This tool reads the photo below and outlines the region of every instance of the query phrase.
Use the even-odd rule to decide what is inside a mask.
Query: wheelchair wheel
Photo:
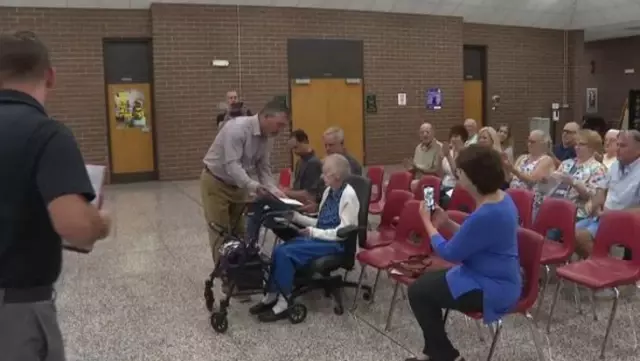
[[[210,281],[206,281],[205,283],[204,296],[205,301],[205,305],[208,311],[210,312],[213,310],[213,306],[215,301],[214,295],[212,290],[212,286]]]
[[[288,314],[289,321],[293,324],[298,324],[302,322],[306,319],[307,313],[307,309],[304,305],[300,304],[295,304],[289,309]]]
[[[371,299],[371,293],[368,291],[364,291],[362,295],[362,298],[366,301],[370,301]]]
[[[211,325],[214,330],[218,333],[225,333],[228,329],[228,322],[226,314],[218,312],[216,312],[211,315],[210,320]]]

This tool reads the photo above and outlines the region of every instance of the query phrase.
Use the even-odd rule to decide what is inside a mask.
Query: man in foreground
[[[47,48],[31,32],[22,32],[0,37],[0,167],[0,230],[0,359],[16,361],[65,361],[62,336],[58,324],[54,301],[54,285],[61,271],[62,255],[62,237],[70,245],[79,249],[91,249],[96,241],[107,236],[110,224],[109,218],[89,203],[96,198],[81,153],[70,130],[48,116],[44,108],[44,102],[55,81],[55,73],[51,65]]]

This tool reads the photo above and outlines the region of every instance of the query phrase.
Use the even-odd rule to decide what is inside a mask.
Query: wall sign
[[[586,112],[589,113],[597,113],[598,111],[598,89],[596,88],[587,88],[586,91]]]
[[[397,97],[397,101],[399,106],[406,106],[407,104],[407,94],[402,92],[403,93],[398,93]]]
[[[425,94],[426,108],[432,110],[438,110],[442,108],[442,96],[441,89],[439,88],[431,88],[427,90]]]
[[[377,112],[377,98],[375,94],[367,94],[365,98],[365,107],[366,113],[371,114],[376,114]]]

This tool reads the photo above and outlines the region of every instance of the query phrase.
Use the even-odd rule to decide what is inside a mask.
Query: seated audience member
[[[423,332],[425,345],[421,356],[406,360],[462,361],[462,357],[446,335],[442,309],[451,309],[467,312],[482,312],[486,324],[496,321],[513,307],[520,298],[522,287],[517,241],[518,217],[516,206],[508,195],[499,189],[505,177],[501,154],[490,148],[472,144],[461,151],[456,161],[458,181],[476,200],[477,208],[461,226],[448,219],[446,212],[438,208],[432,213],[422,205],[420,210],[425,227],[430,236],[432,246],[436,254],[445,260],[458,265],[448,270],[429,271],[421,276],[409,287],[408,296],[411,308]],[[437,231],[445,226],[455,232],[451,240],[446,240]]]
[[[550,192],[550,196],[567,198],[577,205],[577,219],[579,220],[588,216],[590,210],[588,208],[589,200],[595,195],[597,188],[603,183],[606,178],[606,170],[605,166],[593,157],[601,146],[602,142],[600,135],[596,132],[592,130],[582,129],[577,133],[575,146],[576,158],[563,161],[552,176],[559,184]]]
[[[506,155],[507,159],[511,164],[514,160],[514,156],[513,141],[510,126],[506,124],[501,124],[498,129],[498,138],[500,139],[500,143],[504,154]]]
[[[550,140],[547,134],[539,130],[532,130],[528,139],[528,153],[520,156],[514,164],[505,161],[506,168],[513,176],[509,186],[512,188],[518,188],[531,190],[535,192],[534,205],[534,210],[536,210],[542,202],[543,196],[549,192],[548,178],[556,168],[554,164],[554,160],[547,154]]]
[[[435,140],[433,128],[431,124],[427,123],[423,123],[419,129],[420,142],[416,147],[414,152],[413,159],[407,159],[405,162],[405,167],[414,175],[414,179],[419,179],[424,175],[439,175],[441,171],[442,161],[441,145]]]
[[[609,169],[612,165],[617,159],[617,138],[620,132],[619,130],[615,129],[611,129],[606,132],[604,140],[604,153],[602,163]]]
[[[258,316],[261,322],[270,322],[282,319],[287,317],[288,303],[283,295],[290,296],[294,285],[295,271],[309,264],[313,260],[328,255],[344,252],[343,244],[337,235],[337,230],[346,226],[358,225],[358,217],[360,205],[355,190],[346,181],[350,173],[350,165],[347,159],[339,154],[333,154],[326,157],[323,163],[322,176],[327,187],[320,203],[320,211],[317,219],[297,213],[293,213],[292,222],[303,227],[300,235],[277,246],[274,251],[272,261],[272,272],[268,286],[267,293],[261,301],[250,309],[250,313]]]
[[[325,150],[327,155],[334,154],[340,154],[344,156],[349,162],[351,171],[351,174],[362,176],[363,170],[361,164],[352,156],[348,153],[345,147],[344,142],[344,132],[341,128],[337,127],[330,127],[325,131],[323,135],[323,139]]]
[[[478,140],[478,127],[477,122],[473,119],[469,118],[464,121],[464,126],[467,131],[468,135],[468,140],[467,140],[465,145],[475,144]]]
[[[322,170],[322,162],[315,154],[309,143],[309,138],[303,130],[299,129],[291,132],[291,137],[288,143],[294,154],[298,156],[294,169],[294,175],[293,186],[291,189],[284,192],[287,197],[297,200],[304,204],[314,203],[316,199],[321,197],[325,187],[321,180]]]
[[[577,133],[580,129],[578,123],[573,122],[569,122],[564,125],[562,133],[562,139],[561,143],[557,144],[553,147],[553,155],[556,168],[563,160],[571,159],[576,157],[574,146],[575,146],[575,138]]]
[[[611,165],[606,176],[592,200],[592,211],[590,216],[576,223],[576,253],[585,258],[591,254],[595,234],[599,225],[598,221],[601,214],[610,210],[627,210],[640,213],[640,132],[636,130],[620,131],[618,138],[618,160]],[[630,257],[628,250],[625,254],[625,259]]]
[[[465,127],[461,125],[451,127],[449,134],[449,144],[443,144],[442,151],[442,171],[443,175],[441,184],[440,201],[440,206],[446,209],[450,199],[448,193],[456,186],[456,167],[455,162],[461,150],[465,147],[465,143],[469,137]]]
[[[478,140],[477,144],[492,148],[501,154],[504,159],[508,161],[508,157],[503,151],[499,135],[494,128],[490,127],[483,127],[478,133]],[[500,188],[503,190],[507,189],[509,187],[509,183],[511,179],[511,174],[505,170],[505,180]]]

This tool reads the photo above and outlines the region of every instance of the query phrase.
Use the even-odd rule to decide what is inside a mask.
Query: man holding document
[[[65,361],[63,342],[54,305],[54,285],[61,271],[62,255],[62,237],[72,247],[89,251],[96,241],[108,235],[110,219],[89,203],[96,197],[82,157],[72,132],[61,123],[49,118],[43,106],[48,92],[54,85],[55,73],[51,65],[47,48],[31,32],[21,32],[10,35],[0,35],[0,170],[0,234],[0,357],[4,360],[37,361]]]
[[[224,240],[220,231],[227,231],[237,235],[244,235],[244,215],[245,203],[251,197],[284,197],[283,193],[278,189],[271,172],[270,153],[273,145],[272,138],[278,135],[289,123],[288,109],[278,102],[270,102],[256,115],[236,118],[220,130],[203,160],[204,168],[200,178],[202,199],[205,216],[209,229],[209,238],[214,264],[219,261],[219,248]]]

